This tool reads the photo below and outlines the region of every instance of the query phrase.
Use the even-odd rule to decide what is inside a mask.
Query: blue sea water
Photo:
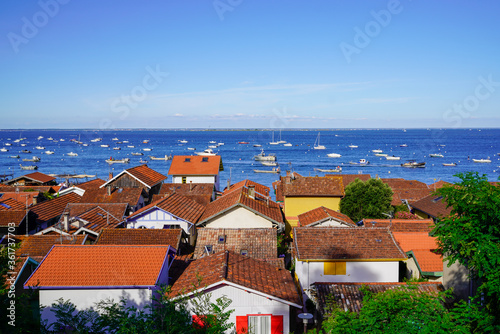
[[[276,154],[283,176],[286,170],[292,170],[306,176],[325,175],[314,168],[331,169],[341,165],[343,174],[368,174],[385,178],[402,178],[421,181],[428,184],[441,180],[452,182],[460,181],[454,175],[460,172],[474,171],[487,176],[490,181],[498,181],[500,166],[500,129],[395,129],[371,130],[325,129],[321,130],[260,130],[233,131],[227,130],[113,130],[107,131],[85,130],[0,130],[0,148],[5,147],[9,152],[0,152],[0,174],[22,175],[30,172],[21,170],[19,165],[34,165],[20,160],[34,155],[41,158],[38,171],[48,174],[90,174],[106,180],[112,171],[115,175],[123,170],[140,164],[140,159],[147,159],[149,155],[158,156],[171,155],[193,155],[188,147],[201,151],[208,147],[210,141],[224,144],[213,150],[222,157],[224,169],[221,173],[221,188],[225,186],[230,178],[231,184],[247,178],[271,187],[271,183],[279,178],[279,174],[254,173],[254,169],[271,170],[252,159],[263,149],[268,154]],[[170,161],[149,161],[148,166],[163,174],[168,175]],[[426,168],[418,169],[403,168],[400,164],[411,159],[426,163]],[[373,155],[376,148],[391,156],[401,156],[401,161],[392,161]],[[111,157],[116,159],[131,158],[130,164],[117,164],[109,165],[104,161]],[[269,145],[274,136],[275,141],[282,139],[294,146]],[[319,132],[321,145],[327,146],[325,150],[313,150]],[[349,164],[365,158],[371,163],[365,167]],[[474,163],[471,159],[489,159],[492,163]],[[328,158],[327,153],[341,153],[341,158]],[[444,158],[433,158],[428,155],[441,152]],[[87,147],[74,143],[71,139],[87,143]],[[455,167],[442,166],[442,163],[457,163]],[[130,153],[142,151],[144,156],[135,156]],[[31,150],[31,154],[19,153],[24,149]],[[66,156],[70,152],[78,153],[77,157]],[[90,142],[95,138],[103,138],[102,142]],[[43,154],[47,150],[55,151],[53,155]],[[100,144],[109,144],[110,148],[101,148]],[[45,150],[37,150],[35,146],[44,146]],[[15,144],[14,139],[27,138]],[[181,144],[178,140],[187,140],[188,144]],[[145,152],[142,148],[151,148],[152,152]],[[20,159],[11,158],[12,155],[20,155]],[[262,148],[252,146],[261,143]],[[355,144],[358,148],[348,148]],[[119,152],[112,147],[120,147]],[[117,144],[116,138],[123,143]],[[246,141],[250,144],[238,144]],[[136,148],[127,148],[132,144]],[[143,140],[150,140],[144,145]],[[11,146],[4,145],[11,142]],[[21,143],[27,144],[24,148]]]

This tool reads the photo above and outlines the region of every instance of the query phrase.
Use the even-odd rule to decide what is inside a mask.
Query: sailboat
[[[276,143],[281,144],[283,144],[288,143],[286,141],[282,140],[281,135],[281,130],[280,128],[279,141]]]
[[[314,149],[318,150],[322,150],[327,148],[323,145],[320,145],[320,132],[319,132],[315,142],[314,145]]]
[[[278,145],[279,143],[280,142],[275,142],[274,139],[274,132],[273,130],[272,138],[272,142],[268,143],[271,145]]]

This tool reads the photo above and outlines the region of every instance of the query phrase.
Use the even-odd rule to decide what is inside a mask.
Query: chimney
[[[255,186],[253,185],[248,185],[248,195],[251,199],[255,199]]]
[[[192,179],[190,182],[190,193],[192,190]]]
[[[63,223],[62,221],[63,226],[63,230],[67,232],[69,231],[69,212],[64,212],[63,215]]]
[[[108,185],[106,188],[107,188],[107,195],[110,196],[111,196],[111,186]]]
[[[111,180],[113,177],[113,173],[111,172],[109,172],[109,176],[108,180]]]
[[[290,171],[287,170],[286,172],[285,183],[287,184],[291,184],[291,178]]]
[[[34,195],[36,196],[33,196],[32,201],[33,206],[37,204],[38,202],[38,195]]]

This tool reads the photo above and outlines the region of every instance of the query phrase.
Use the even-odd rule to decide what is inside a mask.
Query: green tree
[[[448,206],[452,208],[450,215],[439,220],[433,232],[437,238],[440,251],[444,254],[450,265],[458,261],[462,265],[469,269],[471,278],[480,284],[478,297],[474,301],[481,304],[484,317],[494,316],[494,321],[491,325],[478,324],[478,331],[500,331],[500,273],[500,188],[489,183],[485,175],[479,177],[478,173],[469,172],[455,175],[460,178],[461,182],[437,190],[437,194],[441,195]]]
[[[348,216],[354,221],[356,222],[364,218],[374,218],[372,219],[388,218],[383,213],[391,212],[391,204],[393,192],[390,187],[379,179],[370,179],[364,182],[359,179],[357,179],[345,188],[345,195],[340,202],[340,211]]]
[[[433,294],[419,292],[416,286],[410,284],[397,289],[390,289],[377,294],[370,293],[367,289],[362,289],[363,297],[363,306],[359,313],[340,310],[336,305],[335,301],[330,302],[332,306],[326,319],[322,325],[323,332],[328,334],[341,333],[438,333],[468,333],[467,327],[457,324],[452,314],[447,311],[443,304],[445,293]]]

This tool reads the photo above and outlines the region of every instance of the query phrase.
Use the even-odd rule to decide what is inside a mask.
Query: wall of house
[[[271,221],[245,208],[240,207],[236,207],[223,214],[218,216],[207,223],[205,227],[208,228],[272,228],[273,226]]]
[[[205,290],[211,294],[211,302],[215,302],[219,297],[226,296],[233,301],[228,308],[236,310],[231,315],[228,321],[236,324],[236,316],[256,315],[260,314],[265,315],[283,315],[283,333],[289,333],[290,329],[290,321],[289,317],[290,309],[290,305],[277,301],[268,299],[268,298],[258,295],[230,285],[223,286],[218,286],[217,288]],[[192,306],[189,302],[188,307]]]
[[[412,212],[418,216],[423,219],[427,219],[432,218],[431,216],[417,209],[413,208]]]
[[[140,182],[136,179],[125,173],[109,184],[113,187],[124,188],[122,187],[129,188],[144,188],[147,192],[148,190],[145,185]]]
[[[186,183],[191,183],[189,182],[196,183],[208,183],[215,184],[216,182],[216,177],[212,175],[213,176],[192,176],[186,175]],[[172,183],[183,183],[182,180],[183,176],[181,175],[177,175],[179,176],[172,176]]]
[[[340,204],[340,197],[285,197],[284,204],[284,211],[287,224],[287,230],[297,226],[298,219],[298,215],[319,207],[322,206],[338,211]]]
[[[74,289],[72,290],[40,290],[39,297],[40,306],[47,306],[40,315],[42,320],[48,320],[48,324],[52,323],[56,320],[51,305],[61,298],[65,300],[69,300],[75,305],[77,310],[84,310],[96,305],[94,303],[110,298],[117,302],[119,302],[123,297],[127,299],[126,307],[133,306],[143,310],[146,305],[151,304],[152,298],[152,290],[146,289]],[[145,309],[146,313],[149,309]]]
[[[314,227],[349,227],[349,225],[347,225],[333,219],[329,219],[317,225],[314,225]]]
[[[180,226],[186,234],[190,235],[193,224],[189,223],[186,221],[177,219],[167,212],[158,209],[150,211],[146,214],[142,215],[127,223],[127,228],[148,228],[163,229],[165,225],[176,226]]]
[[[407,273],[406,278],[410,279],[411,278],[415,278],[417,279],[421,277],[420,272],[416,263],[413,257],[409,257],[406,261],[402,261],[406,264],[407,269]]]
[[[457,262],[448,267],[448,262],[446,259],[443,264],[443,278],[442,282],[445,289],[453,288],[453,292],[456,297],[460,299],[466,300],[471,294],[471,289],[474,289],[468,276],[470,271],[465,267]]]
[[[318,282],[337,282],[350,283],[373,282],[399,282],[399,261],[378,261],[356,262],[346,262],[346,275],[324,275],[324,262],[306,262],[296,260],[296,274],[301,284],[304,289],[309,289],[311,284]]]

